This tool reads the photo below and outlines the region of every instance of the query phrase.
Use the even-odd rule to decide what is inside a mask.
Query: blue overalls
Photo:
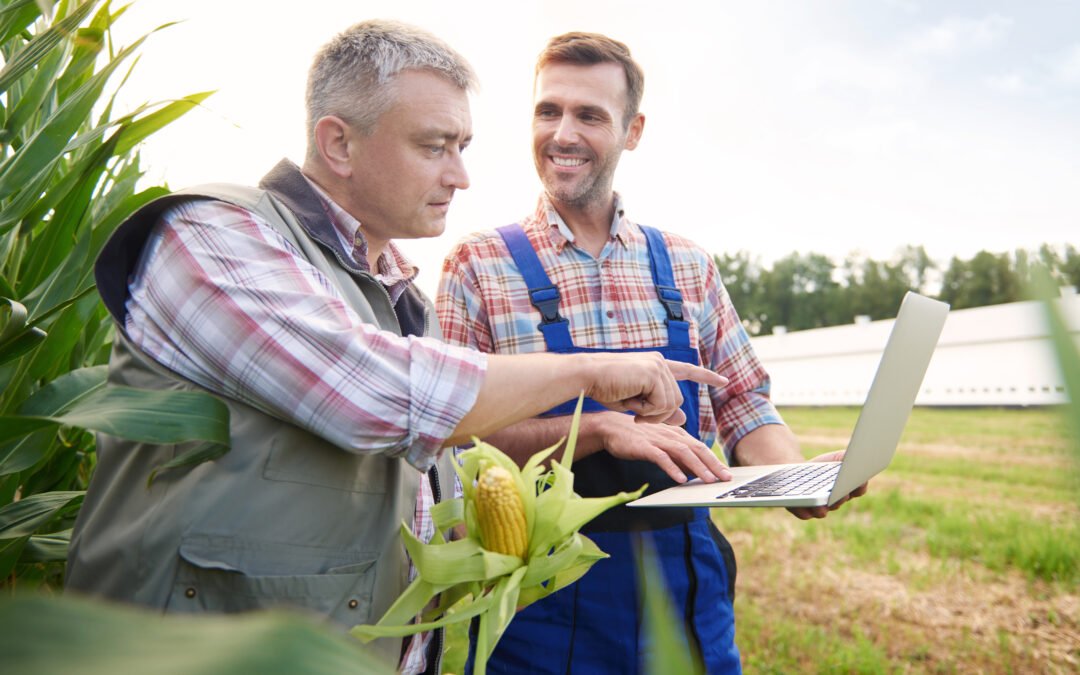
[[[502,637],[487,667],[490,673],[641,673],[650,645],[642,631],[636,563],[640,558],[643,530],[651,539],[664,575],[664,585],[684,623],[686,637],[702,655],[709,673],[739,673],[739,654],[734,642],[733,600],[735,569],[731,547],[710,521],[707,509],[633,509],[623,506],[608,511],[582,529],[611,557],[597,562],[581,580],[519,612]],[[529,288],[531,301],[543,317],[539,327],[550,353],[658,351],[668,359],[699,364],[698,352],[690,345],[688,321],[684,319],[681,292],[676,288],[668,251],[658,230],[642,226],[647,240],[652,276],[666,314],[668,345],[660,348],[622,349],[586,349],[573,345],[567,323],[558,313],[559,293],[546,274],[530,242],[519,224],[498,229]],[[675,482],[652,462],[618,460],[605,452],[597,452],[574,464],[575,490],[583,496],[605,496],[649,484],[649,493],[671,486]],[[699,436],[698,383],[680,381],[687,432]],[[577,400],[556,407],[546,415],[571,415]],[[605,410],[597,402],[586,399],[584,411]]]

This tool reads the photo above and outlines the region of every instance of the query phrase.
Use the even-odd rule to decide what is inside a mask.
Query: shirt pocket
[[[230,613],[277,608],[284,608],[304,611],[347,628],[370,621],[372,595],[375,579],[376,559],[345,552],[316,550],[292,545],[256,543],[215,537],[191,536],[181,542],[177,572],[166,611],[182,613]]]

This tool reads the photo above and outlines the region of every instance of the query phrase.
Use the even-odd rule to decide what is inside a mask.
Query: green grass
[[[848,503],[824,520],[801,522],[779,509],[718,510],[714,515],[722,530],[733,540],[740,561],[737,612],[739,643],[747,673],[814,672],[875,673],[906,672],[1068,672],[1080,658],[1080,613],[1074,600],[1080,589],[1080,494],[1070,437],[1060,409],[919,409],[914,410],[893,464],[872,482],[868,496]],[[798,436],[814,438],[802,444],[807,457],[834,448],[851,433],[858,411],[850,408],[800,408],[781,411]]]

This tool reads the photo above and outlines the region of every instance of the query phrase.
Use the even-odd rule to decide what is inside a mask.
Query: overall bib
[[[634,509],[622,506],[609,510],[582,529],[611,557],[597,562],[581,580],[519,612],[500,641],[487,666],[490,673],[640,673],[651,646],[642,628],[637,567],[644,538],[651,540],[664,579],[646,578],[644,584],[662,583],[681,621],[689,644],[702,655],[709,673],[740,673],[739,654],[734,642],[733,600],[735,568],[731,547],[711,522],[707,509],[682,508]],[[549,352],[561,353],[658,351],[668,359],[699,365],[698,351],[690,345],[688,321],[684,318],[681,292],[676,288],[669,255],[659,230],[641,226],[647,240],[652,277],[665,312],[669,343],[664,347],[628,349],[588,349],[574,346],[566,319],[558,315],[559,292],[550,280],[520,225],[512,225],[498,229],[529,288],[531,302],[541,313],[540,329]],[[584,497],[605,496],[649,485],[648,494],[673,485],[674,481],[652,462],[617,460],[606,452],[597,452],[574,464],[575,490]],[[699,437],[699,384],[685,380],[680,384],[688,434]],[[575,399],[550,410],[546,416],[573,414]],[[606,409],[588,398],[582,408],[587,413]]]

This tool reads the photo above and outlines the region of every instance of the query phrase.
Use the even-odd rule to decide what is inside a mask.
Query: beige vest
[[[385,454],[359,455],[334,446],[314,435],[235,400],[224,399],[230,410],[231,448],[222,458],[196,466],[164,471],[148,486],[150,470],[193,447],[149,445],[98,435],[98,464],[72,538],[67,579],[68,588],[176,612],[227,612],[283,606],[302,609],[346,627],[376,621],[407,586],[407,560],[400,536],[402,524],[412,524],[419,481],[428,479],[402,460]],[[401,334],[386,290],[369,275],[348,273],[332,253],[312,240],[292,212],[268,191],[215,184],[165,197],[139,211],[124,227],[151,227],[161,212],[180,199],[203,196],[223,200],[258,213],[297,246],[304,256],[336,284],[340,293],[363,320]],[[199,386],[160,366],[128,342],[119,323],[108,377],[111,384],[151,389],[200,390]],[[441,495],[452,496],[453,473],[448,452],[437,466]],[[401,639],[383,639],[370,645],[396,666],[400,655]],[[438,336],[429,301],[425,334]],[[387,451],[402,450],[388,441]]]

